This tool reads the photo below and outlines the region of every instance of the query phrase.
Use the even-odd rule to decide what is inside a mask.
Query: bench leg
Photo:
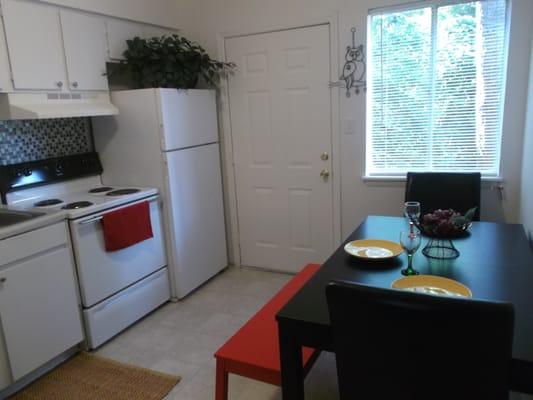
[[[223,360],[217,359],[216,364],[216,379],[215,396],[215,400],[228,400],[228,373],[225,367],[225,363]]]

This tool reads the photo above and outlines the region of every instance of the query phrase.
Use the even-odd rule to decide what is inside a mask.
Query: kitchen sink
[[[17,211],[4,209],[0,209],[0,228],[27,221],[36,218],[46,214],[37,212]]]

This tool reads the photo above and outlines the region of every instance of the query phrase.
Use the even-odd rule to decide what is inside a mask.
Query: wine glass
[[[408,267],[400,272],[406,276],[414,275],[418,275],[420,273],[413,269],[412,265],[413,261],[413,257],[416,252],[421,244],[421,236],[419,231],[415,230],[411,224],[410,228],[412,228],[407,232],[401,232],[400,237],[400,244],[407,254],[408,260]]]
[[[420,202],[412,201],[408,201],[410,202],[405,202],[404,207],[404,214],[408,221],[416,225],[418,224],[419,219],[421,212]]]

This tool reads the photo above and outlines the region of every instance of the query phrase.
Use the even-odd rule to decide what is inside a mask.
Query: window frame
[[[364,173],[362,177],[363,181],[390,181],[402,182],[406,180],[406,176],[408,171],[399,173],[369,173],[369,161],[372,156],[372,124],[370,123],[372,116],[372,77],[371,68],[372,46],[371,20],[373,16],[385,13],[390,13],[406,11],[423,8],[432,8],[432,20],[431,24],[432,28],[432,64],[431,68],[435,71],[435,62],[436,48],[434,45],[436,37],[438,17],[437,10],[440,7],[474,2],[484,0],[420,0],[401,4],[370,9],[367,18],[367,88],[365,105],[366,109],[365,114],[365,166]],[[503,127],[505,116],[505,104],[507,100],[507,75],[509,67],[509,44],[511,13],[511,0],[504,0],[506,5],[506,10],[504,40],[504,48],[502,72],[502,91],[501,95],[499,128],[500,132],[500,152],[497,162],[497,172],[492,174],[482,173],[481,178],[483,181],[494,182],[499,182],[504,181],[501,174],[502,158],[502,148],[504,136]],[[462,173],[467,171],[455,170],[454,169],[446,172],[450,172]],[[427,172],[441,172],[428,169]]]

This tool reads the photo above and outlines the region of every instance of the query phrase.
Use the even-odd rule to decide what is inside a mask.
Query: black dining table
[[[512,390],[533,394],[533,254],[522,225],[484,222],[474,222],[465,237],[454,239],[453,243],[461,254],[456,260],[430,260],[420,252],[429,239],[423,237],[421,246],[414,258],[414,267],[422,274],[439,275],[459,281],[470,288],[475,299],[510,302],[514,305],[515,319],[511,386]],[[400,233],[409,229],[405,218],[378,216],[369,216],[361,224],[332,255],[306,284],[277,314],[279,335],[283,400],[296,400],[304,398],[304,372],[302,366],[301,346],[334,352],[325,288],[332,280],[342,280],[382,287],[390,287],[393,281],[402,277],[400,270],[406,267],[407,261],[405,254],[386,261],[367,261],[353,257],[344,251],[344,244],[350,241],[362,239],[380,239],[398,242]]]

